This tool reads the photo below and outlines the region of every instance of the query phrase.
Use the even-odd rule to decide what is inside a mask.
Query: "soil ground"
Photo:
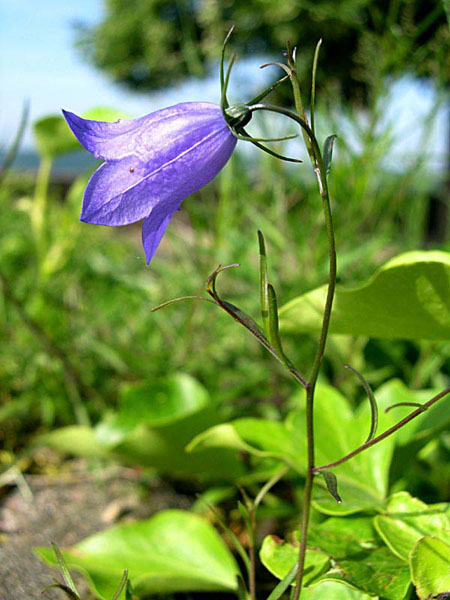
[[[88,471],[87,465],[78,463],[75,471],[61,475],[47,476],[24,476],[29,492],[24,494],[14,485],[3,496],[0,508],[0,600],[61,600],[64,596],[63,592],[53,589],[42,595],[42,590],[53,583],[55,579],[62,581],[59,572],[43,563],[33,552],[35,546],[49,546],[52,540],[62,548],[73,545],[90,535],[124,520],[148,517],[156,511],[166,508],[189,508],[191,501],[188,497],[175,493],[169,485],[157,479],[153,480],[144,487],[140,483],[139,473],[126,469]],[[73,572],[74,579],[83,600],[92,600],[82,576]]]

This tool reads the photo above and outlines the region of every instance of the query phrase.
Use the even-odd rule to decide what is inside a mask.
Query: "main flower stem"
[[[250,107],[251,112],[263,110],[284,115],[293,120],[301,126],[309,141],[307,145],[313,168],[317,178],[324,213],[329,249],[329,272],[327,296],[324,311],[320,336],[310,378],[304,386],[306,390],[306,417],[308,465],[304,493],[302,513],[301,534],[296,581],[296,585],[292,600],[299,600],[303,580],[312,492],[313,479],[315,474],[314,455],[314,399],[315,389],[326,345],[336,284],[337,263],[335,241],[326,171],[319,145],[314,133],[304,118],[300,115],[303,107],[297,106],[297,114],[285,108],[264,104],[256,104]]]
[[[326,345],[336,284],[337,265],[335,241],[329,194],[324,164],[315,137],[311,137],[311,142],[314,154],[314,160],[313,165],[318,181],[322,202],[328,239],[329,251],[329,272],[327,296],[324,311],[320,336],[311,374],[306,390],[306,418],[308,467],[304,491],[301,528],[301,534],[296,581],[296,586],[293,596],[293,600],[298,600],[302,589],[310,512],[313,480],[315,472],[314,457],[314,398],[316,385]]]

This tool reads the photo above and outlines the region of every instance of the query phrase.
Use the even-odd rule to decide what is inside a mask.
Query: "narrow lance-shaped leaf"
[[[323,476],[328,490],[331,495],[339,504],[342,503],[342,499],[339,494],[338,489],[337,479],[335,475],[330,471],[321,471]]]
[[[276,293],[274,287],[269,283],[267,285],[268,307],[269,331],[269,341],[277,351],[280,357],[284,358],[284,353],[282,348],[281,341],[279,335],[278,308]]]
[[[362,374],[352,367],[347,364],[343,366],[348,369],[358,377],[362,384],[367,394],[370,403],[371,413],[371,424],[369,434],[366,441],[367,442],[374,438],[377,429],[378,423],[378,409],[375,398],[370,386],[367,381]]]
[[[22,141],[28,121],[30,109],[29,101],[25,101],[22,110],[20,122],[13,141],[7,151],[0,168],[0,183],[4,177],[8,172],[16,157]]]
[[[239,574],[236,576],[238,585],[237,588],[237,595],[239,600],[248,600],[249,596],[243,577]]]
[[[132,586],[130,581],[128,580],[127,579],[125,598],[125,600],[132,600]]]
[[[74,583],[61,552],[58,547],[54,542],[51,542],[52,547],[58,563],[60,569],[65,582],[67,586],[75,596],[75,597],[79,598],[79,595]]]
[[[234,305],[220,298],[215,287],[216,279],[219,273],[227,269],[239,266],[239,264],[232,264],[223,267],[220,265],[209,277],[207,281],[206,288],[208,293],[218,305],[235,319],[239,323],[251,332],[260,342],[277,360],[282,361],[277,352],[270,343],[259,326],[250,316]]]
[[[269,336],[269,310],[268,287],[268,281],[267,258],[264,237],[261,231],[258,230],[259,251],[260,261],[260,304],[263,323],[266,336]]]
[[[269,316],[269,340],[270,342],[277,352],[283,364],[289,368],[293,372],[297,372],[294,366],[284,352],[279,333],[278,306],[276,294],[274,287],[270,283],[267,285]]]
[[[231,268],[241,266],[238,264],[232,264],[223,267],[220,265],[209,277],[206,284],[206,289],[208,293],[218,305],[232,316],[235,320],[248,329],[273,356],[282,364],[287,367],[296,379],[305,387],[307,384],[305,379],[297,370],[285,355],[281,347],[278,331],[278,312],[275,293],[272,286],[268,283],[268,289],[269,327],[271,335],[271,342],[267,339],[264,333],[257,323],[248,315],[242,311],[236,306],[221,299],[218,294],[215,285],[218,274],[222,271]],[[277,344],[276,349],[272,344]]]
[[[125,568],[122,579],[117,590],[114,595],[113,599],[111,600],[119,600],[121,594],[123,590],[127,585],[128,581],[128,570],[126,569]]]
[[[332,157],[334,142],[337,136],[334,134],[329,136],[328,136],[325,142],[324,146],[323,159],[326,173],[327,177],[331,168]]]
[[[72,591],[69,587],[64,584],[62,584],[58,582],[55,582],[57,583],[48,586],[42,590],[42,595],[46,592],[51,589],[59,589],[63,591],[68,599],[71,600],[80,600],[80,596]]]
[[[237,552],[240,556],[245,566],[248,574],[250,571],[250,564],[248,556],[243,546],[237,537],[221,517],[218,511],[208,502],[203,499],[202,500],[206,505],[212,513],[218,524],[223,531],[228,537]]]
[[[248,508],[242,502],[238,501],[238,506],[239,512],[245,524],[247,532],[249,536],[249,540],[251,545],[255,544],[254,543],[254,533],[253,529],[251,516]]]
[[[298,563],[296,563],[281,581],[277,585],[271,593],[267,599],[268,600],[278,600],[285,592],[293,582],[297,573],[298,567]]]

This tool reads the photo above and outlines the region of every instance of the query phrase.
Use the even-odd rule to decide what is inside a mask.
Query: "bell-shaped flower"
[[[236,145],[237,140],[224,118],[221,108],[215,104],[199,102],[189,102],[175,105],[134,120],[120,120],[114,123],[86,120],[70,112],[63,111],[66,121],[80,143],[97,158],[106,160],[90,178],[84,195],[80,220],[90,223],[111,226],[126,225],[143,219],[142,239],[148,264],[153,256],[173,215],[179,208],[182,201],[213,179],[228,161]]]

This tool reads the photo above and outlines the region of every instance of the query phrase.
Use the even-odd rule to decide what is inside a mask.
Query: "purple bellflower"
[[[113,123],[87,120],[63,110],[66,121],[79,142],[96,157],[106,160],[92,175],[85,190],[80,219],[88,223],[113,226],[126,225],[143,219],[142,230],[142,239],[148,264],[153,256],[173,215],[179,208],[183,200],[204,186],[215,177],[228,161],[238,141],[226,123],[219,106],[210,103],[192,102],[179,104],[133,120],[120,120]]]
[[[215,177],[228,161],[239,138],[248,141],[272,155],[289,161],[302,162],[284,157],[262,145],[259,141],[276,141],[294,136],[264,140],[248,136],[245,127],[252,117],[252,108],[261,109],[263,105],[250,106],[270,93],[285,77],[268,88],[249,103],[229,106],[226,93],[235,54],[231,60],[225,77],[224,68],[224,52],[231,33],[231,29],[223,46],[220,68],[221,106],[202,102],[181,103],[133,120],[120,120],[112,123],[84,119],[68,111],[62,112],[72,132],[84,148],[105,161],[91,176],[84,194],[80,219],[88,223],[112,226],[126,225],[142,220],[142,238],[147,264],[150,262],[174,213],[179,209],[183,200],[204,186]]]

